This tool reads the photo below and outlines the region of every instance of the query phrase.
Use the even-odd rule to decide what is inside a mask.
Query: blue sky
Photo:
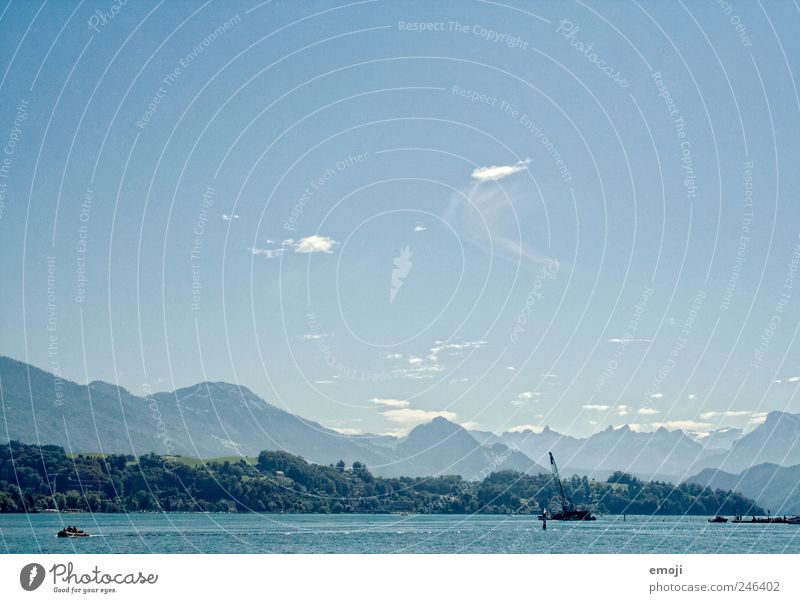
[[[720,3],[253,2],[221,3],[10,2],[0,8],[2,174],[0,352],[82,382],[101,378],[134,390],[170,390],[204,380],[240,382],[278,406],[345,432],[400,433],[438,414],[486,431],[546,425],[578,436],[626,422],[638,429],[752,427],[771,409],[800,412],[798,343],[800,235],[797,71],[799,10],[792,2]]]

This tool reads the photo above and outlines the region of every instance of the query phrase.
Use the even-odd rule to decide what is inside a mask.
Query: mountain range
[[[653,432],[637,432],[626,426],[604,429],[586,438],[576,438],[550,430],[495,433],[468,430],[441,417],[416,427],[403,437],[343,434],[269,404],[244,386],[218,382],[206,382],[174,391],[138,396],[119,386],[96,380],[83,386],[8,357],[0,357],[0,441],[58,444],[70,452],[114,452],[140,455],[149,452],[207,458],[256,454],[262,450],[283,450],[320,464],[363,462],[376,474],[386,477],[458,474],[467,479],[480,479],[494,471],[511,469],[530,474],[545,472],[552,450],[564,474],[579,474],[602,480],[618,469],[648,480],[679,481],[688,479],[715,487],[732,488],[773,509],[799,506],[795,491],[800,463],[800,414],[771,411],[764,422],[748,433],[730,427],[702,434],[660,428]]]
[[[318,464],[361,461],[381,476],[425,476],[445,474],[459,474],[466,478],[481,479],[487,472],[508,469],[534,474],[546,471],[521,453],[500,443],[484,447],[462,427],[441,418],[415,428],[404,438],[368,435],[345,435],[271,405],[243,386],[208,382],[170,392],[140,397],[121,387],[100,381],[79,385],[27,364],[0,356],[0,442],[14,440],[26,443],[58,444],[70,452],[113,452],[139,455],[149,452],[207,458],[236,455],[256,455],[262,450],[284,450]]]

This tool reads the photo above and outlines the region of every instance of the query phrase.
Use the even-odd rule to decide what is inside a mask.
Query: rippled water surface
[[[73,552],[106,553],[684,553],[800,553],[800,525],[756,525],[708,524],[705,517],[632,517],[600,516],[596,522],[549,522],[545,532],[540,522],[531,516],[374,515],[142,514],[45,514],[27,515],[0,514],[0,551],[11,553],[34,552],[57,553]],[[92,534],[91,538],[59,539],[54,536],[63,525],[76,525]]]

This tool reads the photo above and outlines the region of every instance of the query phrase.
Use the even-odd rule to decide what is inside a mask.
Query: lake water
[[[547,531],[542,530],[541,523],[532,516],[374,515],[120,514],[6,514],[0,515],[0,551],[13,553],[408,553],[800,553],[800,525],[762,525],[708,524],[705,517],[629,517],[601,516],[594,522],[548,522]],[[54,536],[63,525],[76,525],[92,534],[91,538],[61,539]]]

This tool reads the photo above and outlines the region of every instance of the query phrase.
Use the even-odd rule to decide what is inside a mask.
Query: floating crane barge
[[[589,510],[581,510],[577,509],[570,498],[566,496],[562,482],[552,452],[549,452],[549,455],[553,480],[556,485],[558,494],[562,509],[562,512],[551,513],[545,508],[543,512],[538,518],[542,520],[585,521],[592,521],[596,520]]]

